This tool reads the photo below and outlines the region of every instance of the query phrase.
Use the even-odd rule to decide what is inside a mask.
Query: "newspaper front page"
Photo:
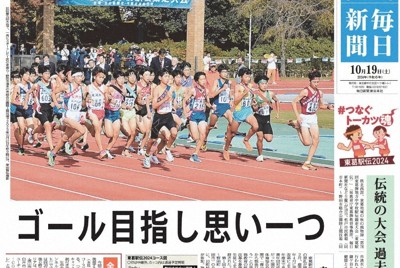
[[[234,185],[239,177],[246,178],[253,183],[265,178],[267,186],[277,190],[267,202],[262,194],[247,201],[221,197],[216,201],[201,201],[200,194],[195,198],[182,198],[178,191],[173,201],[157,198],[150,200],[138,196],[130,201],[112,201],[101,195],[104,185],[75,197],[70,201],[60,201],[62,194],[77,194],[80,188],[94,186],[96,181],[103,180],[101,174],[95,177],[73,170],[86,163],[78,162],[65,172],[75,188],[60,189],[52,185],[17,177],[13,171],[22,162],[10,153],[13,130],[10,121],[10,34],[12,30],[10,23],[10,2],[1,2],[2,51],[3,63],[1,67],[2,86],[1,103],[1,124],[3,128],[1,143],[2,174],[1,179],[1,267],[10,268],[84,268],[177,268],[184,267],[215,268],[219,267],[240,268],[342,268],[346,267],[391,268],[400,267],[398,223],[395,216],[399,203],[395,195],[399,190],[396,173],[399,169],[396,156],[400,153],[397,140],[400,136],[399,123],[399,82],[398,1],[365,1],[343,0],[335,2],[335,18],[334,97],[329,103],[334,119],[334,130],[330,140],[334,163],[333,177],[327,178],[312,170],[299,179],[293,171],[281,176],[289,180],[308,180],[317,184],[321,179],[330,182],[333,190],[312,190],[318,196],[312,200],[306,196],[294,200],[279,198],[280,184],[269,179],[268,174],[273,173],[266,164],[263,178],[255,179],[252,174],[232,176],[230,184]],[[115,191],[115,196],[126,196],[133,187],[121,181]],[[179,189],[182,181],[170,174],[163,173],[156,180],[168,180]],[[35,190],[34,198],[13,200],[12,195]],[[24,158],[27,170],[34,165],[35,156],[30,154]],[[199,180],[203,193],[222,187],[216,185],[212,188]],[[44,163],[41,172],[50,176],[51,168]],[[210,172],[208,176],[217,181],[222,173]],[[288,190],[288,194],[306,186],[293,186]],[[36,177],[36,171],[25,170],[31,177]],[[47,190],[57,190],[54,195],[46,195]],[[82,181],[76,184],[74,176],[81,176]],[[119,173],[109,164],[110,173]],[[183,172],[199,172],[194,167]],[[240,167],[245,170],[247,163],[243,162]],[[152,192],[160,196],[161,190]]]

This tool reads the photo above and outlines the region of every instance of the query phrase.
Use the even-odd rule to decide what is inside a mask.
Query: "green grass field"
[[[334,127],[334,120],[333,111],[327,110],[320,110],[317,112],[319,125],[320,128],[333,129]],[[290,111],[281,110],[279,119],[275,119],[275,111],[272,111],[272,123],[276,123],[287,124],[287,122],[291,119],[295,119],[295,117],[294,112],[289,110]]]

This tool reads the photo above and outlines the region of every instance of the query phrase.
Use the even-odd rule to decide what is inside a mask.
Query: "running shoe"
[[[228,151],[224,149],[223,152],[223,158],[228,161],[229,159],[230,161],[230,156],[229,151]]]
[[[203,152],[207,151],[208,147],[207,149],[206,141],[201,147],[202,148],[200,148],[202,152],[203,150]]]
[[[145,155],[146,152],[141,148],[138,152],[138,155]]]
[[[18,148],[18,154],[22,156],[24,155],[24,148]]]
[[[265,161],[264,160],[264,159],[263,155],[259,155],[256,159],[256,161],[261,162]]]
[[[247,150],[248,151],[252,151],[253,149],[249,141],[250,140],[243,139],[243,142]]]
[[[165,151],[166,155],[166,159],[168,162],[172,162],[174,161],[174,157],[171,152],[171,151],[166,149]]]
[[[88,143],[84,144],[82,147],[81,145],[81,150],[86,151],[89,147]]]
[[[129,146],[131,147],[128,147],[128,149],[131,153],[135,153],[136,151],[133,146]]]
[[[120,155],[131,158],[132,156],[130,152],[129,148],[125,148],[122,152],[122,154]]]
[[[99,157],[100,155],[100,159],[102,159],[106,157],[107,155],[106,150],[103,150],[101,151]]]
[[[145,169],[146,167],[148,170],[151,166],[151,160],[150,156],[146,156],[143,161],[143,165]]]
[[[40,148],[42,145],[43,144],[39,141],[38,141],[32,146],[35,148]]]
[[[190,161],[198,163],[202,162],[199,158],[197,154],[192,154],[191,158],[190,156]]]
[[[54,166],[55,164],[55,159],[56,155],[51,151],[49,151],[47,152],[48,162],[49,166]]]
[[[111,154],[109,150],[106,150],[107,158],[110,159],[114,159],[115,157],[115,156]]]
[[[317,170],[317,167],[314,166],[310,163],[305,163],[302,165],[302,169],[305,170]]]
[[[28,137],[27,139],[29,144],[33,144],[34,143],[33,132],[32,128],[28,128]]]
[[[68,155],[72,155],[73,153],[73,146],[68,142],[66,142],[65,145],[65,151]]]
[[[156,157],[158,156],[152,155],[150,158],[150,162],[154,164],[160,164],[160,162],[158,158]]]
[[[193,143],[196,141],[194,140],[193,139],[193,138],[189,136],[187,139],[187,143]]]

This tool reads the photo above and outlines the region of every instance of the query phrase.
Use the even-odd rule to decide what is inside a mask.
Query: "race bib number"
[[[46,92],[42,92],[40,93],[39,102],[42,103],[51,103],[52,100],[50,95]]]
[[[180,109],[181,107],[182,109],[183,104],[183,100],[182,96],[177,96],[176,99],[176,103]]]
[[[228,91],[222,91],[219,95],[219,103],[229,103],[230,100]]]
[[[71,99],[70,100],[69,105],[69,109],[70,111],[74,111],[75,112],[80,111],[81,107],[81,102],[77,100]]]
[[[23,103],[26,97],[26,94],[22,94],[20,95],[20,99],[21,105]]]
[[[126,98],[125,101],[125,105],[129,107],[133,107],[135,102],[135,98]]]
[[[205,109],[205,105],[204,100],[195,100],[193,104],[193,110],[200,111],[204,111]]]
[[[28,101],[28,105],[33,105],[34,103],[34,98],[33,100],[32,96],[30,96]]]
[[[102,99],[96,98],[98,99],[92,99],[92,107],[96,109],[103,109],[104,107],[104,101]]]
[[[112,108],[120,108],[122,104],[122,101],[119,99],[115,99],[111,101],[110,106]]]
[[[260,108],[259,109],[257,112],[259,114],[263,116],[267,116],[270,115],[270,108],[267,104],[266,106],[264,106]]]
[[[315,113],[317,111],[318,107],[318,103],[314,102],[309,102],[307,105],[306,111],[309,113]]]
[[[243,99],[242,102],[242,107],[249,107],[251,104],[251,99],[249,98],[245,98],[247,99]]]

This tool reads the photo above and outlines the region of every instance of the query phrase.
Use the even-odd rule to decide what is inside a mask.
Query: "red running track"
[[[317,171],[305,171],[297,164],[268,159],[260,163],[249,157],[232,155],[230,161],[223,160],[220,152],[209,151],[200,154],[203,163],[193,163],[188,160],[193,149],[182,147],[178,147],[173,150],[175,161],[171,163],[166,161],[164,155],[159,155],[160,165],[152,165],[151,169],[142,168],[142,156],[135,155],[131,158],[120,156],[125,140],[120,138],[112,152],[119,155],[114,159],[99,160],[94,141],[89,138],[90,149],[86,152],[79,151],[79,156],[69,156],[65,154],[57,155],[55,167],[48,166],[45,156],[47,144],[43,143],[43,148],[36,149],[29,145],[25,146],[26,152],[24,156],[17,155],[16,146],[12,145],[11,160],[11,199],[16,200],[333,200],[334,189],[333,168],[319,167]]]

